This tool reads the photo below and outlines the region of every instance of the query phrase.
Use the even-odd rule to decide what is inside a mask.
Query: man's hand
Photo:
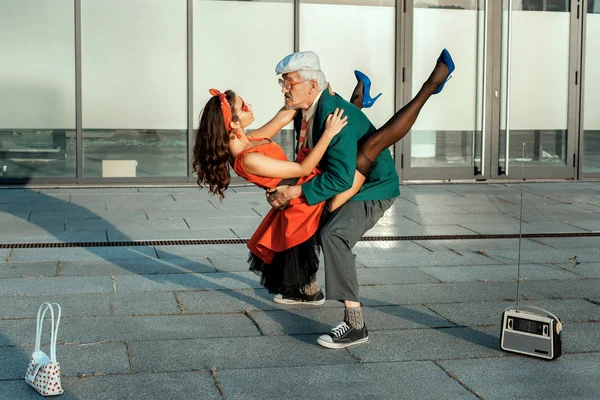
[[[268,189],[266,195],[268,203],[275,209],[282,210],[286,208],[290,200],[300,197],[302,195],[302,191],[301,186],[297,185],[293,186],[283,185],[272,189]]]

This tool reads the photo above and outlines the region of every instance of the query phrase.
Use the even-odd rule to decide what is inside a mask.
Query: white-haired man
[[[355,106],[339,96],[328,91],[326,77],[321,69],[318,56],[311,51],[289,54],[277,64],[276,73],[281,75],[280,83],[287,108],[302,109],[294,122],[297,139],[297,152],[306,147],[312,148],[324,131],[326,118],[337,108],[343,109],[349,123],[331,142],[320,164],[322,174],[301,185],[281,186],[266,193],[269,203],[276,208],[284,207],[291,199],[304,196],[309,204],[315,204],[326,200],[351,188],[355,175],[358,143],[376,130],[366,116]],[[399,195],[399,178],[390,152],[386,149],[376,159],[361,190],[348,202],[334,212],[324,214],[319,232],[319,241],[324,254],[325,279],[327,299],[342,301],[345,305],[344,320],[328,334],[319,337],[318,344],[330,348],[341,348],[366,342],[368,338],[368,332],[362,316],[355,260],[352,249],[364,233],[374,226]],[[275,301],[288,304],[303,303],[321,304],[324,297],[316,281],[297,296],[277,295]]]

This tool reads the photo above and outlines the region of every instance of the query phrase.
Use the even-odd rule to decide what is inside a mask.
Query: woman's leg
[[[364,85],[362,80],[357,80],[357,83],[350,98],[350,102],[360,109],[362,110],[363,106],[364,90]]]
[[[359,148],[357,158],[357,169],[352,188],[347,191],[336,196],[329,202],[329,207],[332,211],[338,208],[358,192],[365,180],[374,161],[382,151],[403,138],[410,130],[416,120],[419,113],[426,102],[436,91],[441,84],[444,83],[448,76],[449,70],[448,66],[442,62],[438,61],[433,71],[416,96],[406,105],[395,114],[384,126],[379,129]]]

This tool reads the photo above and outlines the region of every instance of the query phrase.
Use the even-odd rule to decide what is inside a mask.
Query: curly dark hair
[[[219,96],[213,96],[207,103],[202,111],[193,151],[193,168],[198,177],[197,182],[200,187],[208,186],[210,193],[219,195],[221,201],[224,197],[224,191],[228,188],[230,181],[229,167],[232,160],[229,149],[230,135],[230,130],[226,129]],[[236,93],[228,89],[225,93],[232,112],[232,121],[237,121],[238,117],[234,108]]]

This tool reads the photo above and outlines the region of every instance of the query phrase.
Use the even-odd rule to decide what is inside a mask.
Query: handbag
[[[50,396],[62,394],[64,391],[61,385],[61,379],[60,366],[56,359],[56,347],[57,335],[61,314],[61,309],[60,304],[44,302],[38,310],[35,348],[28,365],[25,377],[26,382],[43,396]],[[50,345],[50,357],[40,349],[43,322],[45,315],[48,310],[50,310],[52,326]],[[55,322],[54,304],[57,308],[57,317]]]

